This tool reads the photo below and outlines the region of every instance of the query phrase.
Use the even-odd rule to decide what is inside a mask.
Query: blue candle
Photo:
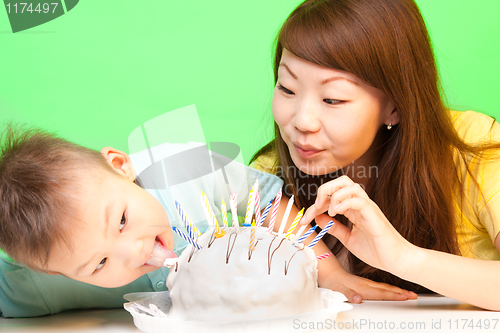
[[[311,248],[315,245],[316,245],[319,240],[324,236],[329,229],[333,226],[334,222],[333,220],[329,222],[321,231],[308,246]]]
[[[316,225],[312,227],[301,236],[296,242],[298,244],[302,243],[305,240],[314,232],[317,227],[317,225]]]
[[[200,245],[192,238],[191,238],[188,236],[181,230],[176,227],[172,227],[173,231],[179,235],[182,238],[188,242],[192,245],[199,250],[201,250],[202,249]]]

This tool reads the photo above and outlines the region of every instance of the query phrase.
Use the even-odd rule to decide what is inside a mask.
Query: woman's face
[[[400,120],[393,104],[381,90],[368,85],[355,76],[347,72],[325,68],[306,61],[284,49],[279,67],[277,84],[274,91],[272,107],[273,116],[279,127],[282,138],[287,145],[294,164],[303,172],[313,175],[320,175],[329,173],[352,164],[357,167],[369,167],[373,152],[370,148],[380,128],[389,124],[395,125]]]

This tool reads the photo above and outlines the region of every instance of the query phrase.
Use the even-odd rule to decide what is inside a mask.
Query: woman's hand
[[[353,224],[352,229],[340,223],[335,223],[328,232],[340,240],[352,253],[365,262],[375,267],[399,276],[407,270],[411,264],[411,254],[417,248],[407,241],[397,232],[378,207],[368,196],[359,184],[354,183],[348,176],[342,176],[321,186],[318,191],[316,203],[308,209],[301,220],[301,224],[309,223],[316,217],[316,223],[323,228],[332,218],[321,213],[327,210],[329,215],[344,214]]]
[[[323,278],[320,287],[329,289],[340,292],[346,296],[350,302],[357,303],[361,303],[362,300],[378,300],[403,301],[417,298],[417,294],[388,284],[377,282],[348,273],[344,269],[340,268],[331,272]]]

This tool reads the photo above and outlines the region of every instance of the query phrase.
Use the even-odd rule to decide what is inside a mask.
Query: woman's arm
[[[472,259],[421,248],[411,244],[399,234],[377,206],[358,184],[353,183],[348,177],[343,176],[322,186],[319,191],[317,202],[307,210],[301,223],[307,223],[317,215],[328,209],[329,215],[344,214],[353,224],[352,229],[336,222],[329,232],[336,237],[355,255],[360,259],[373,266],[391,273],[403,279],[419,284],[443,295],[487,309],[500,311],[500,285],[497,280],[500,275],[500,262]],[[320,226],[325,224],[332,218],[325,215],[316,216],[316,221]],[[497,236],[495,244],[500,249],[500,241]]]
[[[318,262],[318,283],[320,287],[329,289],[343,293],[347,297],[350,302],[359,303],[364,299],[379,300],[396,300],[401,301],[416,298],[416,294],[391,285],[376,282],[350,274],[344,270],[334,255],[329,257]],[[276,223],[274,227],[274,231],[278,232],[287,205],[289,200],[287,197],[283,197],[281,201],[277,216]],[[331,252],[321,240],[313,248],[317,256],[318,255]],[[285,233],[293,221],[299,210],[296,206],[293,206],[289,216],[286,222]],[[317,234],[313,233],[304,243],[309,244]],[[266,227],[269,223],[271,213],[263,223]]]

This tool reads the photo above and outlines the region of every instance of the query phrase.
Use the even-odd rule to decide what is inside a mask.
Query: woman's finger
[[[409,297],[405,294],[400,293],[385,289],[375,288],[377,289],[371,289],[370,293],[366,295],[365,295],[364,299],[367,300],[376,300],[397,301],[404,301],[409,299]]]
[[[356,183],[351,184],[339,189],[331,195],[329,208],[328,209],[328,214],[331,216],[335,216],[338,212],[333,208],[337,206],[345,200],[349,198],[358,197],[362,198],[369,199],[368,195],[360,185]]]
[[[300,222],[301,226],[302,225],[308,224],[320,214],[327,210],[331,206],[330,202],[332,194],[343,188],[348,186],[354,184],[350,178],[346,176],[342,176],[327,183],[326,183],[319,187],[316,200],[314,205],[310,206],[305,212]]]
[[[353,290],[343,285],[340,285],[335,288],[335,291],[337,291],[343,294],[348,300],[348,302],[358,304],[362,302],[363,298],[360,294]]]
[[[406,290],[389,284],[378,282],[373,281],[368,279],[364,282],[371,287],[385,289],[391,292],[400,294],[404,295],[409,299],[415,299],[417,298],[417,294],[411,291]]]
[[[325,206],[331,195],[341,189],[350,185],[355,184],[348,176],[342,176],[334,180],[328,182],[322,185],[318,189],[317,198],[315,204],[316,206],[321,207]]]
[[[352,229],[346,226],[341,223],[334,223],[332,227],[328,230],[328,233],[332,235],[338,239],[341,243],[345,245],[348,241],[351,235],[352,231]]]
[[[338,214],[346,215],[349,218],[347,215],[350,210],[362,212],[363,208],[364,208],[371,204],[365,198],[355,197],[351,197],[345,199],[333,208],[336,212]],[[354,224],[358,221],[352,220],[350,221]]]
[[[319,215],[323,213],[326,210],[324,209],[319,208],[315,205],[312,205],[306,210],[300,222],[301,225],[306,225],[308,224]]]

